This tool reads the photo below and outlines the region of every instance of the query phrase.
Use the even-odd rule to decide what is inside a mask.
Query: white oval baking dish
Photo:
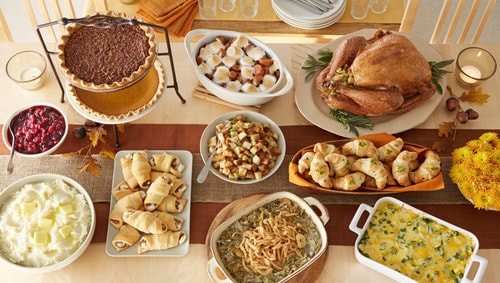
[[[276,97],[286,94],[293,88],[293,79],[290,73],[274,51],[265,44],[257,39],[251,36],[234,31],[224,30],[217,30],[197,29],[189,32],[185,37],[184,41],[185,49],[192,64],[199,80],[208,91],[220,98],[233,104],[246,106],[263,104],[271,100]],[[215,37],[220,36],[228,38],[241,36],[239,35],[244,35],[251,43],[265,51],[267,55],[277,61],[281,74],[275,85],[271,88],[264,92],[252,93],[247,93],[232,91],[221,86],[208,78],[201,70],[196,61],[200,48],[205,45],[215,40]],[[197,40],[196,43],[192,41]]]

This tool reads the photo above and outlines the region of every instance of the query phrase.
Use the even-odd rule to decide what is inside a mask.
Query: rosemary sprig
[[[368,117],[354,114],[350,112],[338,109],[330,109],[330,114],[340,123],[351,133],[356,134],[354,135],[359,136],[358,127],[361,128],[373,130],[373,125]]]
[[[451,59],[450,60],[446,60],[437,62],[433,61],[429,61],[429,63],[432,73],[431,81],[436,87],[436,89],[440,95],[441,93],[442,95],[443,91],[442,87],[439,83],[439,80],[447,73],[451,73],[451,72],[444,69],[447,66],[454,62],[454,61],[455,60]]]
[[[318,50],[317,54],[317,58],[313,57],[312,55],[308,54],[303,66],[302,65],[302,69],[308,71],[308,72],[305,79],[308,81],[313,78],[316,73],[317,72],[322,70],[326,68],[331,60],[333,53],[332,51],[328,50]]]

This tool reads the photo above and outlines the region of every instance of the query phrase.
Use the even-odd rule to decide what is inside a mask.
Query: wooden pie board
[[[212,254],[210,240],[215,229],[226,220],[241,211],[241,209],[246,207],[251,204],[266,196],[266,194],[257,194],[236,200],[224,207],[214,218],[208,230],[206,238],[207,255],[208,259],[212,259]],[[322,255],[317,260],[304,270],[286,282],[300,283],[305,282],[317,282],[324,268],[327,259],[328,251],[328,244],[327,247]],[[222,272],[218,272],[220,278],[225,278]]]

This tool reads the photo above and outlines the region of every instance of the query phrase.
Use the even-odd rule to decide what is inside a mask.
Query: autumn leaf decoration
[[[101,166],[97,163],[97,159],[93,157],[96,154],[104,156],[114,160],[115,156],[114,148],[108,142],[107,135],[107,131],[102,123],[97,125],[82,127],[74,129],[75,135],[81,138],[88,137],[90,143],[76,151],[62,154],[66,156],[84,155],[81,167],[77,169],[77,173],[86,172],[96,175],[101,175]],[[116,125],[117,129],[120,133],[124,132],[124,125]]]
[[[465,124],[469,120],[477,119],[479,115],[476,111],[471,108],[464,110],[459,103],[463,102],[474,103],[480,105],[484,104],[488,102],[489,95],[483,92],[481,87],[467,91],[464,91],[461,96],[456,96],[449,85],[447,89],[450,94],[450,98],[448,98],[456,101],[456,107],[448,108],[451,111],[457,109],[458,111],[455,120],[440,123],[438,129],[438,138],[431,147],[438,152],[444,152],[451,148],[452,143],[455,139],[458,123]]]

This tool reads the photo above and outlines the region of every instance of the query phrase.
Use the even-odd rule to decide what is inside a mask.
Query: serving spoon
[[[11,145],[10,154],[7,166],[7,171],[10,175],[13,171],[13,166],[14,168],[13,160],[15,149],[15,136],[12,130],[12,128],[10,124],[8,128],[12,138]]]
[[[214,150],[209,156],[204,166],[201,170],[197,178],[197,182],[201,184],[202,183],[205,181],[208,175],[210,167],[212,166],[212,160],[216,152],[216,150]]]

